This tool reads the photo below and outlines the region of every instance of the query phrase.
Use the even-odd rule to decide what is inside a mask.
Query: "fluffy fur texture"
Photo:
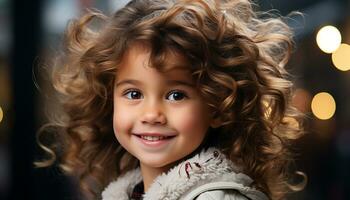
[[[214,183],[218,181],[236,183],[235,189],[253,199],[257,199],[262,200],[267,198],[264,194],[252,188],[251,184],[253,180],[246,175],[240,172],[241,170],[237,167],[216,148],[209,148],[208,150],[204,150],[200,153],[189,159],[182,162],[178,165],[174,167],[166,173],[164,173],[156,178],[144,196],[144,200],[176,200],[185,196],[192,190],[207,183]],[[140,169],[137,168],[128,172],[123,176],[109,184],[107,188],[102,192],[102,200],[128,200],[134,186],[142,180]],[[192,168],[188,171],[189,175],[188,179],[185,168],[185,163],[190,163]],[[201,164],[199,168],[195,163]],[[217,153],[218,157],[213,156]]]

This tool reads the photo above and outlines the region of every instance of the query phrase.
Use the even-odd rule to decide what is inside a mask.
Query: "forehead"
[[[174,75],[185,76],[191,75],[191,71],[190,64],[185,56],[177,51],[169,49],[154,56],[151,49],[148,44],[142,43],[134,43],[127,49],[122,58],[120,63],[117,68],[117,79],[121,75],[129,72],[130,73],[137,70],[139,71],[141,68],[139,67],[146,68],[150,68],[154,71],[155,70],[164,74],[164,75],[169,74]]]

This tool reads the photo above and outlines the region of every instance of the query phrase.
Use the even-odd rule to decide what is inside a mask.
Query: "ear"
[[[217,128],[221,126],[222,125],[222,121],[221,121],[220,117],[215,117],[217,118],[212,119],[210,123],[210,127],[215,128]]]

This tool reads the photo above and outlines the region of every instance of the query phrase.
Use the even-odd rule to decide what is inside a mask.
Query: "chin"
[[[141,160],[139,159],[141,163],[149,167],[156,168],[161,168],[166,167],[172,163],[170,161],[170,163],[166,161],[162,160],[147,160],[143,159]]]

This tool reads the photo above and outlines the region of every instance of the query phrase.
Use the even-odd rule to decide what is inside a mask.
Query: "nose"
[[[149,124],[164,124],[167,122],[166,117],[163,111],[162,106],[160,103],[154,102],[153,103],[149,102],[151,103],[146,103],[146,104],[143,109],[145,109],[144,110],[141,117],[141,121],[144,125],[146,123]]]

